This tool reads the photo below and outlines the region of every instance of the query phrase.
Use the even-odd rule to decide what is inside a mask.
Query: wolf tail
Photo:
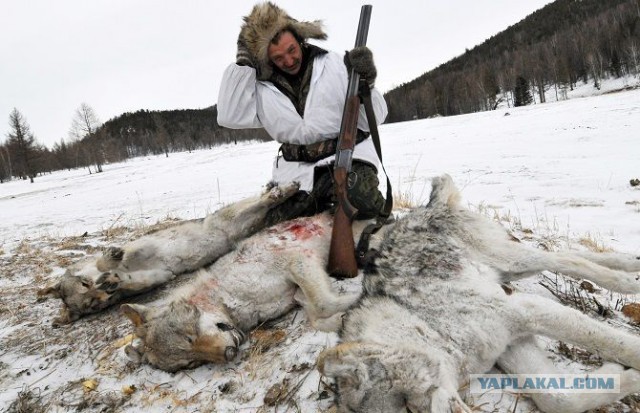
[[[427,207],[446,206],[450,208],[454,208],[458,206],[460,201],[460,194],[453,181],[450,175],[446,174],[432,178],[432,189],[429,202]]]

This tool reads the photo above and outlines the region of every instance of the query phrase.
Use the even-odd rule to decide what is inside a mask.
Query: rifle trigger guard
[[[351,171],[348,173],[347,180],[347,187],[348,189],[352,189],[355,185],[357,183],[358,177],[357,173],[353,171]]]

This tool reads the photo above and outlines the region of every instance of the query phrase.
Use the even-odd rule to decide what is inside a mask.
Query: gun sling
[[[391,213],[393,205],[393,201],[392,188],[390,180],[383,163],[380,139],[372,103],[370,86],[365,82],[361,82],[360,89],[360,96],[364,105],[372,139],[383,170],[386,177],[386,191],[385,204],[382,210],[376,219],[376,222],[367,226],[362,233],[355,251],[357,263],[360,268],[364,267],[372,257],[369,253],[369,245],[371,236],[377,232],[387,221]]]

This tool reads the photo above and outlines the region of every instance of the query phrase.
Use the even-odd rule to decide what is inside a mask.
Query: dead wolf
[[[336,380],[338,412],[376,413],[409,411],[414,412],[472,412],[458,392],[469,383],[469,375],[486,373],[496,364],[509,374],[560,373],[537,344],[534,338],[539,335],[577,345],[616,363],[609,363],[593,373],[619,373],[621,380],[621,393],[557,394],[533,394],[532,399],[542,411],[563,413],[580,412],[613,402],[640,389],[640,337],[621,331],[549,299],[525,293],[506,294],[501,285],[545,270],[558,271],[570,276],[589,279],[610,290],[635,294],[640,292],[640,257],[617,254],[565,252],[553,253],[535,249],[513,241],[501,225],[460,206],[459,194],[450,177],[446,175],[434,179],[429,204],[413,210],[387,230],[374,265],[369,268],[363,280],[363,297],[344,316],[340,336],[342,343],[321,353],[317,367],[325,375]]]
[[[268,228],[238,244],[237,248],[200,272],[196,280],[173,293],[169,304],[162,304],[155,307],[130,304],[123,304],[122,309],[135,326],[135,334],[141,341],[126,348],[127,355],[135,361],[147,363],[166,371],[190,368],[206,362],[219,363],[229,361],[235,357],[248,332],[265,321],[280,317],[301,303],[312,325],[321,330],[336,329],[342,313],[358,299],[361,290],[340,294],[333,290],[326,270],[331,234],[332,218],[327,212],[316,216],[295,219]],[[356,238],[370,221],[357,221],[353,225]]]
[[[211,263],[231,250],[236,243],[263,228],[265,216],[270,209],[280,204],[298,191],[298,183],[285,186],[269,185],[262,195],[243,200],[227,206],[209,215],[202,220],[186,222],[176,226],[155,232],[128,243],[121,247],[110,247],[99,257],[88,257],[68,267],[59,282],[38,292],[40,299],[50,296],[61,299],[63,303],[59,316],[54,320],[54,324],[68,324],[87,314],[94,313],[121,301],[125,298],[147,291],[167,282],[180,274],[197,270]]]

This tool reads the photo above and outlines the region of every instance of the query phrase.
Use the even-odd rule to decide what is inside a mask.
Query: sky
[[[223,71],[235,58],[235,47],[242,16],[249,13],[256,1],[168,0],[42,0],[14,1],[2,0],[0,19],[0,142],[4,141],[9,130],[9,114],[16,107],[25,117],[38,141],[50,147],[61,139],[67,139],[73,115],[83,102],[89,104],[103,122],[124,113],[141,109],[160,110],[205,108],[215,104]],[[458,0],[444,1],[422,0],[372,0],[373,11],[368,40],[378,67],[378,86],[383,92],[409,81],[477,45],[547,4],[551,0]],[[342,52],[353,47],[361,3],[347,0],[283,0],[276,3],[297,20],[323,20],[329,40],[317,43],[331,50]]]
[[[57,399],[72,411],[83,400],[103,401],[112,395],[117,400],[123,386],[135,385],[136,390],[117,411],[153,413],[211,411],[226,412],[259,411],[266,390],[287,379],[291,397],[301,412],[326,412],[332,399],[318,397],[324,386],[313,366],[319,351],[337,342],[336,334],[318,332],[309,327],[302,312],[291,314],[274,327],[285,330],[286,339],[268,352],[220,366],[210,365],[171,374],[148,367],[131,367],[123,350],[125,339],[134,330],[116,308],[82,319],[70,326],[54,329],[50,325],[60,306],[59,300],[35,303],[35,290],[55,281],[64,273],[61,263],[77,260],[87,252],[86,245],[102,248],[123,243],[133,232],[170,218],[193,219],[215,211],[223,205],[257,194],[269,179],[277,142],[224,145],[207,150],[134,158],[122,163],[105,165],[102,173],[89,175],[86,169],[56,172],[35,178],[35,182],[15,180],[0,185],[0,266],[14,264],[15,275],[8,276],[8,268],[0,267],[0,411],[28,389],[46,400]],[[640,89],[585,98],[596,90],[591,83],[570,92],[568,100],[549,103],[463,115],[381,125],[380,131],[385,163],[397,199],[423,205],[429,198],[431,177],[448,172],[461,192],[462,205],[500,220],[528,245],[555,250],[582,249],[581,241],[640,256],[640,187],[631,187],[628,180],[639,177]],[[537,412],[526,399],[501,394],[479,396],[475,403],[482,411]],[[517,290],[552,297],[540,283],[542,274],[515,283]],[[631,301],[635,296],[622,296],[599,289],[592,297],[605,306],[619,299]],[[600,93],[639,83],[637,78],[605,82]],[[97,379],[96,393],[82,391],[80,380]],[[284,404],[267,410],[281,413],[296,410]],[[612,324],[621,329],[626,321],[618,313]],[[581,365],[562,366],[575,372]],[[111,238],[103,236],[104,230],[115,233]],[[340,289],[347,281],[333,282]],[[249,353],[250,343],[241,348]],[[558,353],[548,353],[560,361]],[[163,305],[161,299],[150,304]]]

